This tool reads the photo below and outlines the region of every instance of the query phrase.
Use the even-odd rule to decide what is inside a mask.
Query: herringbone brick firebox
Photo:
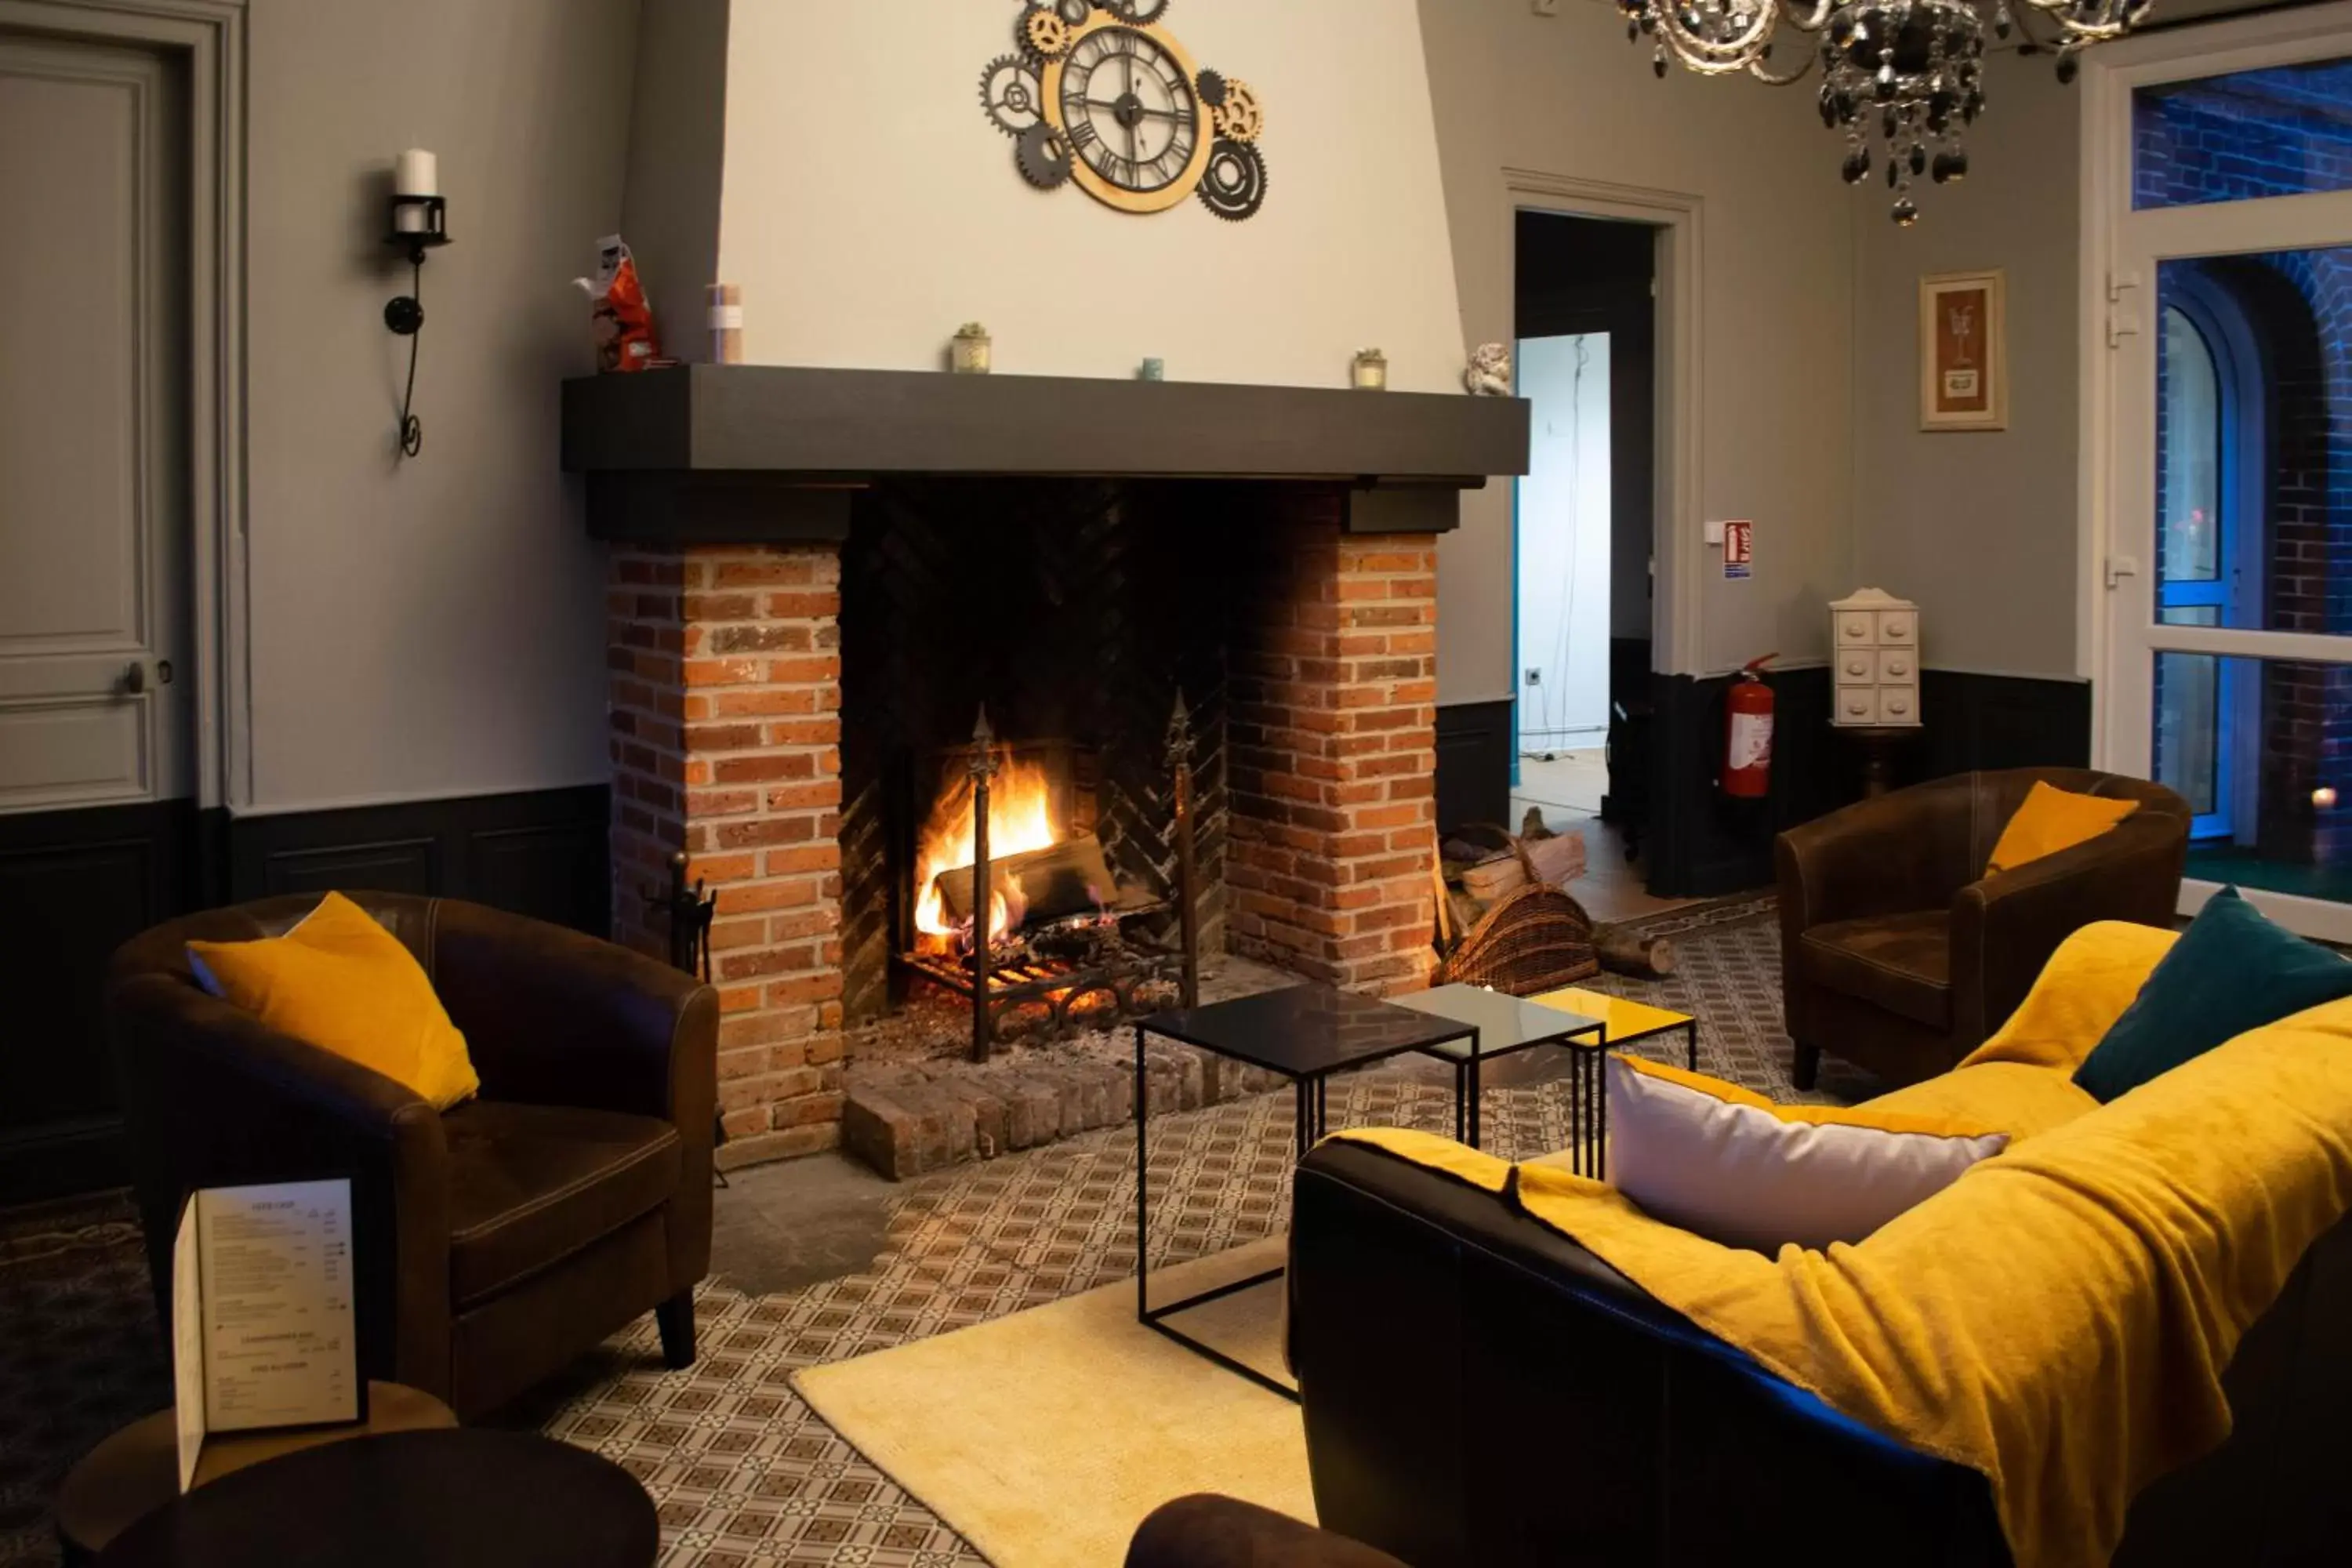
[[[640,951],[667,954],[665,918],[644,896],[667,885],[668,858],[681,848],[718,897],[711,955],[723,1002],[718,1092],[732,1164],[831,1148],[840,1138],[845,1026],[884,1003],[879,969],[864,956],[889,927],[875,889],[902,853],[907,824],[882,807],[906,783],[872,759],[886,730],[936,749],[970,730],[969,694],[1038,726],[1066,725],[1098,764],[1105,839],[1115,865],[1155,881],[1159,738],[1129,715],[1164,716],[1180,686],[1204,730],[1195,752],[1209,828],[1202,850],[1203,928],[1232,949],[1328,984],[1381,993],[1419,987],[1429,973],[1433,840],[1435,567],[1432,535],[1347,535],[1343,494],[1315,484],[1045,486],[1034,507],[1004,481],[862,501],[847,544],[613,548],[608,585],[616,934]],[[989,637],[988,594],[940,542],[1018,517],[1034,525],[1003,542],[989,574],[1033,584],[998,608],[1009,643],[987,651],[956,640]],[[1163,564],[1186,508],[1213,510],[1179,570]],[[923,616],[908,608],[961,588],[967,614]],[[939,584],[895,594],[874,586],[928,574]]]

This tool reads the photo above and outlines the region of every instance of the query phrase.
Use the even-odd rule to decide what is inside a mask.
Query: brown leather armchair
[[[656,1312],[665,1357],[675,1367],[694,1360],[693,1287],[709,1269],[718,997],[688,976],[629,951],[562,928],[457,900],[360,892],[351,896],[402,940],[424,966],[467,1043],[482,1084],[480,1096],[441,1113],[391,1079],[283,1034],[196,985],[184,957],[188,940],[244,940],[282,933],[317,904],[313,895],[274,899],[175,921],[135,938],[114,955],[105,1004],[154,1283],[167,1296],[174,1225],[186,1194],[198,1187],[343,1174],[352,1177],[359,1341],[362,1374],[422,1387],[468,1417],[494,1409],[650,1309]]]
[[[1963,774],[1904,789],[1841,810],[1780,835],[1776,843],[1786,1028],[1795,1045],[1794,1082],[1811,1089],[1824,1049],[1866,1068],[1895,1086],[1946,1072],[2007,1020],[2061,941],[2083,925],[2108,919],[2169,927],[2175,915],[2192,812],[2187,801],[2167,787],[2122,775],[2065,768],[2031,768]],[[2075,793],[2138,799],[2140,808],[2098,838],[1990,878],[1983,870],[2005,825],[2037,780]]]

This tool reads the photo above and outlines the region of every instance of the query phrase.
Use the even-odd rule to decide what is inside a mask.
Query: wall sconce
[[[412,148],[400,153],[395,163],[393,195],[389,198],[386,245],[405,252],[412,268],[412,290],[387,302],[383,314],[388,330],[409,340],[410,355],[398,434],[399,450],[406,457],[417,456],[422,445],[421,423],[412,412],[417,362],[417,338],[425,320],[421,300],[421,268],[429,249],[450,243],[446,226],[446,202],[437,193],[437,168],[435,153]]]

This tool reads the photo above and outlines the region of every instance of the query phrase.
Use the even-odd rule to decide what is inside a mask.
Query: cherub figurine
[[[1511,349],[1502,342],[1490,342],[1479,346],[1472,354],[1464,376],[1465,387],[1473,395],[1508,396],[1513,395],[1513,368]]]

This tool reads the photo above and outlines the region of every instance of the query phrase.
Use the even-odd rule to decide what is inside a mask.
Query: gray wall
[[[707,323],[707,284],[719,278],[719,220],[725,158],[730,0],[653,0],[643,8],[637,37],[622,230],[639,265],[667,354],[699,363],[712,358]]]
[[[2077,493],[2080,90],[2056,83],[2049,60],[2002,54],[1992,63],[1986,111],[1969,137],[1972,172],[1959,185],[1926,188],[1921,222],[1906,232],[1885,219],[1884,201],[1864,199],[1856,205],[1853,462],[1856,569],[1860,580],[1919,602],[1927,666],[1987,672],[2069,677],[2075,671]],[[1923,275],[1994,268],[2006,269],[2011,405],[2007,432],[1925,434],[1918,427],[1917,293]]]
[[[249,58],[248,243],[250,729],[256,807],[272,809],[603,781],[602,566],[557,461],[559,381],[592,366],[584,301],[567,279],[593,268],[593,241],[620,220],[637,0],[252,0]],[[393,441],[405,354],[382,324],[381,307],[407,279],[380,240],[390,159],[412,144],[437,152],[454,243],[427,262],[418,404],[425,432],[422,457],[396,463]]]
[[[1701,548],[1702,668],[1721,670],[1775,649],[1792,663],[1826,657],[1826,602],[1853,586],[1852,322],[1854,249],[1851,193],[1837,180],[1838,142],[1822,130],[1804,89],[1775,90],[1747,80],[1706,80],[1677,69],[1655,80],[1645,51],[1626,44],[1622,16],[1611,6],[1571,0],[1556,17],[1538,17],[1525,0],[1420,0],[1466,341],[1507,340],[1513,336],[1508,167],[1697,195],[1704,209],[1701,505],[1706,517],[1755,519],[1758,562],[1752,581],[1724,582],[1717,554]],[[1486,700],[1511,696],[1509,486],[1497,484],[1465,502],[1465,527],[1440,546],[1441,701]]]

